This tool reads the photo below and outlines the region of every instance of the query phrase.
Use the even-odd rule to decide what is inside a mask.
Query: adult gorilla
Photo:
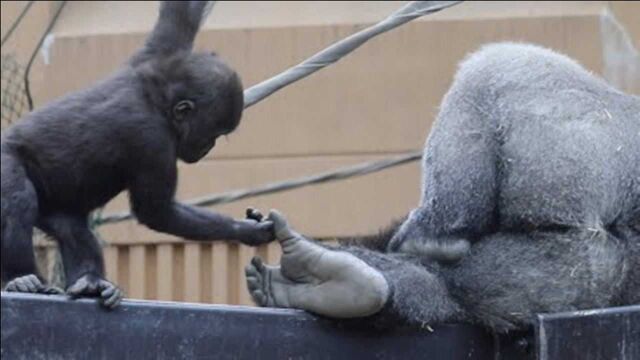
[[[283,253],[280,267],[266,266],[256,257],[246,269],[248,287],[255,301],[262,306],[299,308],[336,318],[362,318],[377,324],[461,322],[479,323],[497,331],[506,331],[531,324],[534,314],[640,303],[640,98],[613,89],[568,58],[538,46],[504,43],[486,46],[463,62],[445,99],[424,153],[423,194],[420,206],[411,212],[404,222],[375,237],[345,241],[338,247],[325,247],[292,231],[280,213],[272,212],[268,219],[274,222]]]

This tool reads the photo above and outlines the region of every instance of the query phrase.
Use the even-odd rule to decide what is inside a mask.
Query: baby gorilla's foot
[[[289,228],[284,217],[276,211],[272,211],[267,218],[274,223],[276,237],[282,248],[281,266],[277,267],[264,265],[258,256],[246,267],[247,285],[254,300],[259,306],[297,308],[323,315],[338,318],[362,317],[376,313],[383,307],[389,294],[388,285],[382,274],[358,258],[347,252],[329,249],[312,242]]]
[[[49,286],[44,285],[36,275],[32,274],[16,278],[8,282],[4,290],[8,292],[34,293],[51,295],[62,294],[64,293],[60,288]]]
[[[102,305],[110,309],[116,307],[122,299],[123,293],[119,288],[112,283],[95,275],[86,274],[74,282],[67,290],[67,294],[73,298],[84,297],[99,297]]]

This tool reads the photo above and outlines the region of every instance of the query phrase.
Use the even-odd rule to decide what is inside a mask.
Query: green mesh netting
[[[17,60],[13,54],[2,54],[1,59],[1,90],[0,94],[1,100],[1,128],[4,129],[11,123],[16,121],[24,114],[29,111],[28,104],[23,78],[24,68]]]

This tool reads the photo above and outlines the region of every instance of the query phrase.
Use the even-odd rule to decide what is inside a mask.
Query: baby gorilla
[[[531,45],[505,43],[486,46],[463,62],[447,95],[426,145],[423,162],[423,192],[420,206],[411,212],[404,222],[376,236],[346,241],[339,247],[331,248],[315,243],[288,229],[280,214],[272,213],[268,219],[275,222],[277,239],[284,249],[280,267],[266,266],[257,258],[246,268],[248,288],[256,302],[264,306],[294,307],[333,317],[363,318],[385,326],[404,323],[417,324],[464,321],[478,323],[500,332],[530,325],[537,313],[565,311],[640,303],[640,98],[615,90],[565,56]]]
[[[240,122],[243,106],[243,92],[239,76],[213,53],[192,53],[194,38],[211,4],[203,1],[170,1],[161,3],[158,21],[142,48],[114,74],[91,88],[70,94],[29,114],[3,134],[1,146],[2,196],[1,230],[2,282],[7,283],[6,290],[49,293],[57,291],[44,285],[37,276],[32,241],[32,230],[35,225],[59,243],[67,282],[67,292],[73,296],[99,296],[107,307],[115,306],[123,294],[105,278],[101,247],[89,228],[88,215],[124,190],[128,190],[133,211],[140,222],[155,230],[194,240],[235,240],[253,246],[272,241],[272,224],[249,219],[237,221],[222,215],[182,204],[174,200],[177,178],[177,159],[193,163],[204,157],[213,147],[217,138],[234,131]]]

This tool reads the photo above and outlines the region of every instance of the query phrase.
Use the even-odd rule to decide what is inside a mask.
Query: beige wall
[[[241,127],[200,164],[180,167],[179,199],[186,199],[313,174],[365,161],[381,159],[421,148],[442,97],[450,83],[458,62],[470,51],[489,41],[510,40],[535,42],[567,53],[598,74],[603,68],[600,16],[609,4],[605,2],[470,2],[409,24],[375,39],[342,61],[290,87],[246,111]],[[239,71],[247,87],[295,64],[328,45],[385,16],[401,4],[386,2],[305,2],[279,3],[219,2],[198,39],[197,49],[214,49]],[[256,251],[277,263],[278,247],[255,249],[226,244],[197,244],[154,232],[132,222],[101,227],[100,234],[110,244],[105,251],[109,278],[120,283],[131,297],[157,299],[250,304],[243,282],[243,267]],[[419,201],[419,163],[413,163],[368,176],[241,201],[214,209],[240,218],[246,206],[253,205],[266,210],[272,207],[282,210],[298,230],[314,237],[326,238],[372,232],[410,210]],[[35,91],[38,105],[71,91],[85,87],[111,71],[139,45],[154,21],[156,6],[153,2],[70,2],[54,31],[55,41],[50,50],[50,64],[44,65],[39,57],[39,76],[44,84]],[[640,31],[630,14],[640,17],[640,5],[630,3],[613,5],[613,11],[628,28],[637,46]],[[125,195],[109,203],[106,213],[128,209]]]

